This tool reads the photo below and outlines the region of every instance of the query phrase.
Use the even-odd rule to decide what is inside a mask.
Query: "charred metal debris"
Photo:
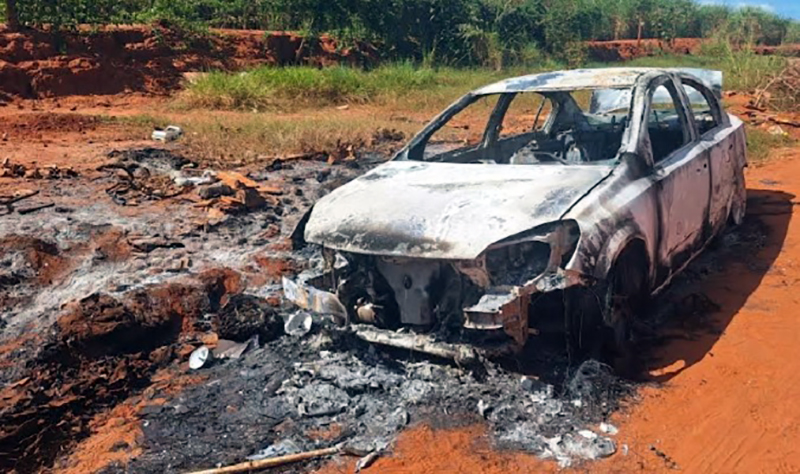
[[[355,334],[370,342],[414,350],[463,362],[472,362],[480,355],[498,355],[519,350],[525,345],[528,335],[547,328],[531,325],[528,308],[532,306],[557,305],[563,303],[563,292],[570,288],[589,288],[593,282],[588,278],[560,267],[566,253],[574,249],[576,235],[567,228],[559,228],[523,241],[510,241],[494,247],[475,262],[429,261],[332,252],[326,249],[322,251],[323,268],[319,273],[309,272],[297,282],[287,279],[283,281],[285,296],[302,308],[330,315],[343,324],[355,324]],[[409,326],[432,335],[403,333],[399,334],[379,329],[395,330],[402,326]]]

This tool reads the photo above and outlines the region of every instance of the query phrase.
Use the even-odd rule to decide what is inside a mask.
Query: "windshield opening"
[[[429,126],[410,145],[407,156],[411,160],[442,162],[526,165],[537,164],[573,165],[611,162],[617,157],[623,133],[629,119],[630,100],[617,102],[613,108],[595,111],[595,91],[583,89],[570,91],[536,92],[512,92],[477,96],[466,105],[462,103],[446,113],[445,118]]]

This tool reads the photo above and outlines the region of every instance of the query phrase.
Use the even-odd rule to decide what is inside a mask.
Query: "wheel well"
[[[624,285],[645,283],[646,288],[641,288],[649,291],[650,283],[650,263],[645,242],[639,238],[635,238],[626,244],[622,251],[618,254],[612,265],[609,274],[610,277],[621,277],[627,279],[634,278],[639,281],[624,281]]]
[[[618,262],[624,261],[643,265],[646,269],[649,265],[649,259],[647,256],[647,252],[645,242],[639,238],[634,238],[626,244],[624,248],[620,251],[615,260],[613,266],[617,266]]]

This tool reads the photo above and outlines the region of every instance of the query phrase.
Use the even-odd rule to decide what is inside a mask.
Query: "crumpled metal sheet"
[[[521,347],[526,341],[529,334],[528,321],[528,309],[531,295],[535,293],[544,293],[576,286],[589,286],[594,283],[593,279],[578,272],[556,268],[537,277],[524,285],[504,290],[495,288],[487,291],[476,304],[470,307],[464,308],[465,328],[485,330],[502,329]]]
[[[283,276],[282,283],[285,297],[299,307],[305,309],[321,314],[331,315],[343,319],[347,319],[347,312],[344,306],[334,294],[320,290],[306,284],[295,282]]]

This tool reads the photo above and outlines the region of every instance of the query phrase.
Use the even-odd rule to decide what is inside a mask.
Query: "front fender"
[[[601,280],[606,278],[613,265],[617,258],[628,245],[637,240],[643,242],[647,252],[647,274],[649,275],[648,288],[650,287],[654,277],[653,272],[654,267],[651,263],[653,260],[654,248],[634,225],[630,224],[619,229],[607,239],[606,243],[602,248],[598,256],[594,271],[594,277]]]

